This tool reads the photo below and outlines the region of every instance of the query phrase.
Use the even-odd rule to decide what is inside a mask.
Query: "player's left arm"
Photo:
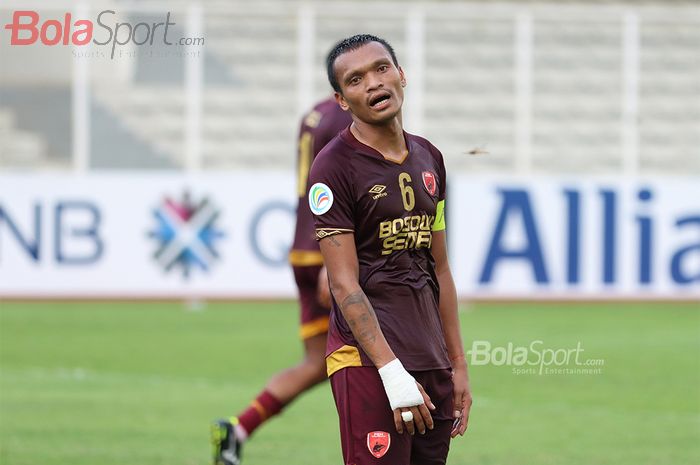
[[[322,307],[326,309],[330,309],[332,304],[331,295],[327,271],[325,264],[319,272],[317,283],[316,296],[317,301]]]
[[[445,229],[433,232],[432,245],[431,251],[435,261],[435,269],[440,288],[439,312],[442,322],[444,336],[453,371],[454,397],[454,413],[455,423],[451,434],[453,438],[458,435],[463,435],[466,430],[472,401],[467,365],[461,336],[458,312],[458,305],[456,289],[448,261]]]

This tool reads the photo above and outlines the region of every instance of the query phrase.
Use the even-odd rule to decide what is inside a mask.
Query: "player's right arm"
[[[412,413],[414,420],[406,423],[406,428],[411,435],[417,429],[422,435],[426,428],[433,429],[433,421],[426,404],[435,409],[429,397],[422,388],[403,367],[386,341],[372,306],[359,284],[359,268],[353,233],[346,233],[328,236],[320,240],[319,245],[327,268],[331,292],[355,338],[378,369],[394,413],[394,419],[397,432],[402,433],[404,422],[400,414],[406,410]]]
[[[382,332],[374,311],[369,301],[359,285],[359,269],[353,234],[347,233],[330,236],[320,240],[319,244],[327,269],[331,291],[355,337],[377,368],[382,367],[396,358]]]

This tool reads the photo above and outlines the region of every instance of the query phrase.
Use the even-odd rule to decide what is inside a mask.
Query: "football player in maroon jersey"
[[[327,62],[328,77],[340,107],[352,114],[353,123],[325,146],[312,165],[309,182],[308,205],[315,218],[316,234],[327,270],[333,299],[328,337],[327,368],[339,416],[344,461],[346,465],[390,464],[395,465],[428,465],[445,464],[451,439],[465,432],[472,400],[457,310],[457,296],[447,257],[445,229],[446,174],[442,154],[426,139],[406,133],[402,128],[401,115],[406,78],[389,43],[372,35],[357,35],[339,42],[329,54]]]
[[[342,110],[333,97],[320,101],[302,119],[298,140],[297,163],[298,205],[294,240],[289,256],[299,293],[300,311],[300,335],[304,345],[304,359],[298,364],[273,375],[264,388],[238,416],[218,420],[212,424],[213,457],[215,465],[240,465],[242,445],[255,430],[278,413],[298,396],[310,388],[327,379],[326,371],[325,354],[330,308],[330,294],[326,272],[314,231],[314,220],[308,205],[306,193],[308,189],[307,181],[310,168],[315,157],[325,145],[352,121],[349,113]]]

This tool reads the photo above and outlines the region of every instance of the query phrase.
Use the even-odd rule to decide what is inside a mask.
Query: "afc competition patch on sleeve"
[[[326,184],[318,182],[312,185],[308,194],[309,206],[313,214],[318,215],[322,215],[329,211],[333,203],[333,194],[330,188]]]
[[[434,232],[438,231],[442,231],[446,229],[445,214],[445,200],[440,200],[437,204],[436,211],[436,215],[434,223],[432,229]]]

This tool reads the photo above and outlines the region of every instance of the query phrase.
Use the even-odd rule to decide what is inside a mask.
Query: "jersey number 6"
[[[398,177],[398,181],[401,191],[401,195],[404,207],[406,211],[412,211],[415,205],[415,199],[414,192],[411,186],[407,184],[411,182],[412,180],[409,174],[403,171]]]

